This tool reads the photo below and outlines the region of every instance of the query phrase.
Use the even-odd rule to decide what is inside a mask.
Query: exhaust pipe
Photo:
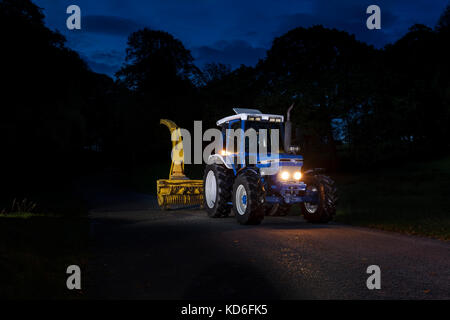
[[[287,115],[285,123],[285,127],[284,144],[284,148],[286,152],[290,152],[291,143],[292,129],[292,125],[290,119],[290,113],[294,106],[294,102],[288,109],[287,111]]]

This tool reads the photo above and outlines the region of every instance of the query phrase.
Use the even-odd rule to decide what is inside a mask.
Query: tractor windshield
[[[283,143],[282,143],[284,136],[283,124],[279,123],[264,121],[246,121],[245,126],[245,130],[252,129],[256,131],[259,150],[264,149],[269,153],[283,153]],[[273,150],[272,145],[273,139],[277,138],[278,135],[278,150]],[[246,141],[245,145],[246,153],[249,150],[248,141]],[[260,130],[265,130],[263,129],[267,130],[266,135],[262,134]],[[279,130],[277,135],[276,130]]]

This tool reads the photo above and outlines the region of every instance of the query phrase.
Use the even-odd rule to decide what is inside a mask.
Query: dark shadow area
[[[69,265],[78,264],[82,270],[86,267],[88,260],[88,251],[89,223],[87,218],[58,218],[32,217],[27,219],[21,218],[6,218],[0,225],[0,299],[78,299],[84,297],[84,292],[67,290],[66,283],[67,277],[66,270]]]
[[[266,278],[268,276],[253,266],[242,261],[237,260],[233,263],[228,263],[224,264],[220,263],[209,265],[201,269],[186,290],[182,299],[213,300],[274,300],[280,298],[279,293]]]
[[[331,228],[333,227],[327,224],[316,224],[305,222],[297,222],[287,221],[283,223],[284,222],[277,222],[267,221],[266,218],[261,226],[261,227],[265,229],[289,230],[298,229],[296,230],[309,229],[324,229]]]
[[[190,222],[187,229],[183,214],[167,216],[167,211],[159,218],[143,220],[129,212],[112,219],[93,217],[89,248],[91,258],[87,267],[87,291],[90,298],[123,298],[186,299],[254,298],[276,299],[278,294],[257,265],[250,264],[239,250],[233,249],[230,240],[219,236],[221,232],[238,228],[235,224],[211,224],[207,217],[202,217]]]

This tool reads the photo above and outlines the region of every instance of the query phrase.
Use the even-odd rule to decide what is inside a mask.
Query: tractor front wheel
[[[206,166],[203,182],[204,190],[204,206],[207,212],[208,216],[214,218],[228,216],[231,210],[231,205],[229,204],[231,201],[232,175],[230,170],[221,165],[214,164]]]
[[[233,188],[233,193],[232,197],[233,201],[233,210],[237,221],[241,224],[248,225],[252,224],[253,225],[260,224],[264,217],[264,192],[260,177],[257,173],[252,170],[247,170],[240,174],[239,174],[235,181]]]

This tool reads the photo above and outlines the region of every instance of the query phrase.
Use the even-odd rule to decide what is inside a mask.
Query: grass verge
[[[78,265],[83,272],[87,263],[87,247],[89,226],[88,222],[86,205],[77,192],[70,188],[61,186],[58,190],[43,187],[39,190],[29,190],[16,197],[3,195],[0,204],[0,299],[51,299],[80,298],[84,297],[84,292],[76,290],[71,291],[67,289],[66,284],[67,277],[66,270],[69,265]]]
[[[450,241],[450,156],[443,159],[427,162],[408,163],[399,168],[382,169],[371,173],[356,175],[341,175],[335,177],[338,185],[340,202],[339,202],[336,220],[345,223],[376,228],[386,230],[431,237]]]
[[[63,299],[68,298],[72,299],[83,298],[84,294],[83,290],[68,290],[66,286],[67,275],[66,270],[69,265],[79,265],[83,273],[87,264],[87,250],[89,226],[86,217],[59,218],[53,217],[31,216],[26,219],[10,217],[0,220],[0,299]]]

